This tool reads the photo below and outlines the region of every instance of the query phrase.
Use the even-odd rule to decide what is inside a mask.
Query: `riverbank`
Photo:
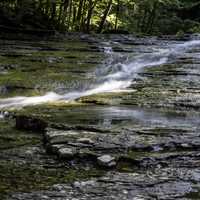
[[[0,195],[2,199],[24,200],[29,199],[120,199],[182,199],[187,200],[199,198],[199,119],[199,55],[200,51],[198,41],[192,43],[173,39],[139,38],[128,35],[81,35],[77,38],[72,35],[73,39],[43,41],[1,40],[0,53],[1,62],[0,93],[1,99],[0,104],[2,112],[0,116],[0,156],[1,162],[0,185]],[[36,105],[28,97],[44,96],[48,92],[54,92],[66,98],[74,91],[79,93],[89,90],[91,95],[81,96],[70,101],[54,101]],[[125,83],[130,76],[124,73],[126,68],[132,79],[131,84],[125,88],[120,88],[114,91],[105,92],[105,87],[98,89],[107,81],[113,80]],[[31,104],[24,106],[22,101],[15,96],[24,96]],[[134,69],[139,62],[139,68]],[[176,50],[173,55],[169,52]]]

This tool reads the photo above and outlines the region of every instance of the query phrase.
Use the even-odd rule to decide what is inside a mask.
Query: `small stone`
[[[95,185],[95,181],[94,180],[90,180],[88,181],[81,181],[83,182],[75,181],[73,185],[73,186],[77,188],[82,188],[88,186],[94,186]]]
[[[62,148],[58,150],[58,154],[60,158],[64,158],[68,159],[72,158],[75,154],[75,151],[71,148]]]
[[[124,194],[128,194],[128,191],[127,190],[123,190],[122,193]]]
[[[183,143],[182,142],[181,147],[185,148],[189,148],[190,147],[189,144],[185,143]]]
[[[156,145],[152,147],[154,152],[164,151],[163,150],[163,148],[161,146],[157,145]]]
[[[47,129],[47,132],[45,134],[46,139],[49,140],[50,140],[55,137],[63,137],[67,136],[65,137],[70,136],[68,137],[79,135],[79,132],[70,130],[71,131],[62,131],[51,129]]]
[[[97,160],[99,165],[106,167],[112,167],[116,165],[115,158],[109,155],[104,155],[97,158]]]
[[[93,142],[90,138],[81,138],[77,140],[77,142],[87,144],[94,144],[94,140]]]
[[[49,197],[45,195],[43,195],[42,194],[41,199],[49,199]]]
[[[81,184],[80,182],[76,181],[73,183],[73,186],[76,188],[80,188]]]

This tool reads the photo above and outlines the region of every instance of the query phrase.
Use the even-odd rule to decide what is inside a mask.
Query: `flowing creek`
[[[63,41],[1,41],[0,52],[0,163],[0,197],[14,200],[53,199],[57,200],[74,199],[128,199],[139,200],[170,199],[185,200],[200,199],[200,90],[199,86],[200,78],[200,39],[192,37],[186,41],[149,38],[136,38],[129,36],[85,36]]]
[[[142,70],[148,67],[152,67],[161,65],[169,63],[175,61],[177,57],[196,47],[200,46],[200,40],[193,40],[180,44],[174,44],[164,48],[158,46],[153,49],[151,53],[145,53],[134,56],[130,58],[126,57],[126,58],[116,62],[115,58],[122,57],[118,52],[116,56],[111,47],[103,47],[105,52],[109,58],[108,63],[98,67],[98,70],[96,70],[95,78],[95,82],[87,88],[81,90],[77,90],[61,95],[53,92],[49,92],[43,96],[29,97],[17,97],[0,100],[0,108],[13,107],[20,107],[45,103],[58,101],[61,100],[68,102],[68,101],[78,99],[78,98],[95,94],[120,91],[129,87],[134,79]],[[193,58],[199,58],[200,60],[200,56],[198,53],[197,57],[193,54]]]

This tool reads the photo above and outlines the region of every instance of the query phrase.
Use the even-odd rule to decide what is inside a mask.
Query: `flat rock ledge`
[[[13,200],[31,200],[35,199],[40,200],[52,199],[57,200],[64,200],[68,199],[73,200],[86,200],[90,199],[99,200],[120,200],[156,200],[154,199],[165,200],[173,199],[180,200],[190,200],[189,196],[198,193],[198,186],[196,186],[189,181],[193,180],[195,183],[195,177],[199,176],[199,170],[191,170],[186,172],[184,169],[180,169],[179,174],[180,179],[176,180],[172,179],[174,171],[167,169],[157,169],[153,172],[149,173],[127,173],[109,172],[104,176],[100,178],[94,178],[89,180],[83,181],[76,181],[71,184],[57,184],[45,191],[39,191],[28,193],[15,194],[8,199]]]
[[[156,129],[134,130],[115,132],[101,133],[82,130],[60,130],[49,128],[44,134],[45,145],[48,152],[57,155],[59,159],[70,160],[82,160],[80,161],[88,160],[92,161],[94,165],[97,165],[103,167],[115,167],[121,163],[126,162],[132,163],[135,166],[141,167],[155,165],[162,163],[168,164],[173,162],[178,164],[180,159],[188,159],[188,163],[193,163],[192,158],[199,159],[200,140],[199,139],[200,136],[198,132],[193,132],[192,137],[189,129],[184,131],[171,129],[161,130],[166,134],[160,135],[154,135]],[[174,133],[175,130],[176,136]]]
[[[196,166],[195,162],[199,159],[200,141],[200,135],[198,127],[194,126],[185,126],[181,127],[177,126],[172,127],[152,125],[149,127],[138,126],[134,127],[128,127],[117,130],[110,130],[86,126],[67,127],[61,126],[57,128],[48,128],[48,123],[44,121],[33,117],[23,116],[16,116],[16,126],[18,129],[33,130],[39,130],[43,133],[44,144],[48,153],[55,154],[59,159],[69,161],[81,161],[81,163],[85,163],[85,161],[90,161],[96,166],[107,168],[117,168],[122,163],[127,162],[134,166],[143,167],[161,164],[162,165],[169,165],[176,162],[177,166],[182,162],[184,164],[186,159],[189,163]]]

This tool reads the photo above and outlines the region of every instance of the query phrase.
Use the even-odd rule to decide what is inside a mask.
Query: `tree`
[[[104,12],[100,22],[100,24],[97,32],[100,33],[101,33],[104,25],[107,17],[110,11],[111,11],[112,5],[112,0],[109,0],[109,1]]]
[[[80,31],[89,33],[90,31],[94,31],[100,33],[105,30],[114,29],[116,33],[118,29],[136,33],[147,34],[174,34],[180,30],[184,31],[197,30],[200,22],[200,13],[199,15],[200,4],[200,0],[119,0],[0,0],[0,10],[2,14],[0,22],[2,24],[15,24],[18,26],[38,28],[55,29],[59,31]]]

